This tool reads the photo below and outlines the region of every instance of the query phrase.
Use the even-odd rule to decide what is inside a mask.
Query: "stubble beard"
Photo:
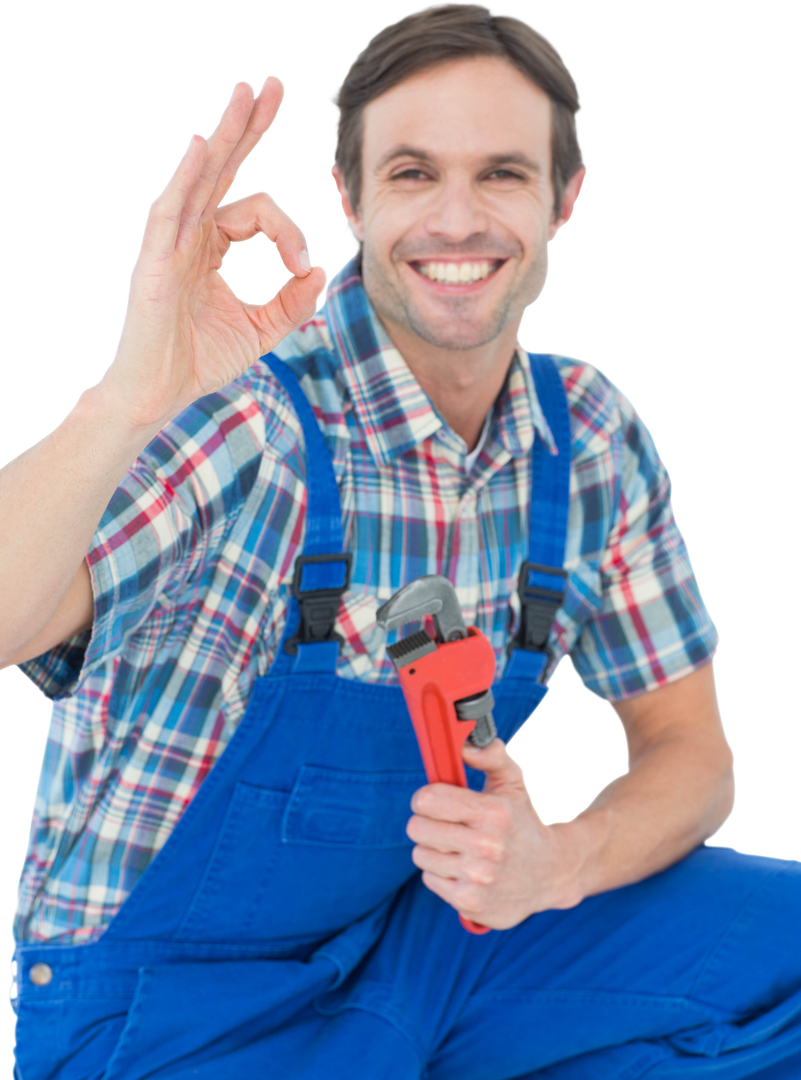
[[[362,280],[369,299],[379,316],[383,319],[406,327],[429,345],[445,350],[466,351],[489,344],[538,297],[544,285],[547,274],[547,245],[543,244],[537,255],[520,279],[513,281],[489,315],[478,325],[471,323],[473,299],[470,295],[454,296],[449,301],[449,313],[445,318],[437,320],[426,317],[406,291],[398,287],[397,278],[390,277],[369,245],[365,243],[362,250],[361,263]],[[448,259],[444,253],[439,257]]]

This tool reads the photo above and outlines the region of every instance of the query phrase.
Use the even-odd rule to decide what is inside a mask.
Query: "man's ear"
[[[345,184],[341,168],[336,164],[332,168],[332,174],[335,180],[340,196],[343,210],[350,226],[351,230],[359,242],[363,242],[363,230],[361,221],[358,215],[354,213],[352,206],[350,197]]]
[[[582,166],[569,180],[564,190],[559,217],[551,222],[549,229],[549,240],[553,239],[558,229],[568,221],[572,215],[575,204],[581,189],[586,172],[586,168]]]

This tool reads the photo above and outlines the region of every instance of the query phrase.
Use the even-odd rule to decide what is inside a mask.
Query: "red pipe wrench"
[[[429,783],[442,782],[468,787],[461,748],[467,738],[480,748],[489,745],[497,734],[492,714],[494,701],[491,689],[495,671],[495,654],[489,641],[478,628],[465,625],[453,585],[441,575],[425,575],[405,586],[377,611],[377,624],[387,631],[432,616],[436,635],[434,639],[424,630],[417,631],[387,648],[396,668],[418,742]],[[491,929],[459,916],[462,925],[474,934],[486,933]]]

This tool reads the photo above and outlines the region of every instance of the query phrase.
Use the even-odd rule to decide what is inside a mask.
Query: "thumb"
[[[509,755],[505,743],[497,736],[487,747],[481,748],[475,747],[469,740],[465,742],[463,749],[463,758],[469,766],[484,772],[486,776],[484,792],[496,794],[515,791],[526,792],[522,771],[520,767]]]

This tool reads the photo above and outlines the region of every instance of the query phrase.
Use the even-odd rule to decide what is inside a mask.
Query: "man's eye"
[[[423,171],[422,168],[405,168],[404,172],[397,173],[393,176],[393,180],[404,180],[406,179],[415,180],[421,177],[425,178],[428,174]],[[495,168],[489,175],[490,177],[497,177],[502,180],[509,179],[518,180],[525,179],[518,173],[513,173],[511,168]]]

